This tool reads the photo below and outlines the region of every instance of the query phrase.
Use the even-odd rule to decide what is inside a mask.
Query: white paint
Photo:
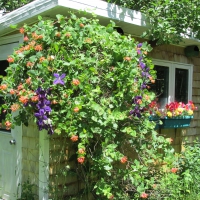
[[[11,132],[7,132],[2,130],[0,130],[0,176],[1,174],[0,181],[0,195],[3,199],[8,200],[16,200],[16,199],[18,184],[21,183],[21,172],[22,150],[22,126],[18,126],[11,130]],[[23,38],[22,35],[15,35],[7,37],[1,39],[0,42],[0,60],[6,60],[8,55],[12,54],[13,50],[13,48],[18,46],[22,41]],[[16,142],[16,144],[10,144],[10,140],[13,140],[13,138]]]
[[[22,150],[22,127],[20,126],[11,130],[11,132],[0,131],[0,176],[1,174],[0,183],[0,195],[3,199],[8,200],[16,200],[16,199],[18,184],[21,183],[21,170]],[[11,140],[15,139],[16,143],[17,144],[10,144],[10,140]]]
[[[45,132],[44,130],[39,132],[39,200],[47,200],[48,198],[49,178],[49,137],[46,130]]]

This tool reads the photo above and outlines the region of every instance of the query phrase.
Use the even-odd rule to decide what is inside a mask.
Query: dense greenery
[[[119,5],[139,11],[145,14],[146,17],[150,24],[148,31],[143,34],[143,36],[148,38],[151,40],[155,40],[158,44],[169,43],[173,43],[175,44],[180,42],[183,36],[189,37],[193,37],[199,39],[200,39],[200,28],[199,30],[200,24],[200,1],[198,0],[164,0],[104,0],[111,3],[115,3]],[[7,11],[11,11],[28,3],[34,0],[0,0],[0,11],[3,7]]]
[[[5,12],[9,12],[14,10],[18,8],[24,6],[22,5],[26,5],[26,4],[31,2],[35,0],[0,0],[0,10],[4,10]]]
[[[159,135],[154,129],[156,123],[149,121],[148,105],[156,97],[149,89],[150,85],[154,83],[156,76],[151,62],[148,58],[148,53],[151,49],[147,43],[139,43],[129,36],[122,36],[114,30],[115,23],[111,23],[107,27],[101,26],[96,18],[89,19],[71,14],[69,18],[57,14],[57,21],[48,20],[44,21],[39,16],[39,22],[31,27],[25,25],[18,30],[24,35],[24,44],[13,52],[7,59],[10,65],[7,69],[7,75],[1,83],[0,90],[5,100],[2,110],[6,115],[4,125],[9,129],[22,123],[28,125],[28,120],[34,119],[39,129],[46,129],[49,134],[58,134],[71,140],[76,154],[70,158],[68,165],[68,172],[76,172],[79,180],[83,182],[82,189],[75,199],[116,199],[120,200],[139,199],[164,199],[182,199],[188,197],[188,187],[194,183],[192,179],[186,179],[196,170],[198,174],[198,168],[185,168],[181,165],[189,155],[176,155],[171,145],[172,140]],[[19,111],[18,117],[12,118],[11,112]],[[75,168],[74,162],[79,167]],[[198,188],[193,191],[198,191]]]
[[[187,37],[194,37],[200,39],[200,1],[198,0],[140,0],[105,0],[108,2],[117,4],[144,13],[150,24],[148,31],[143,34],[143,36],[147,36],[150,40],[155,40],[159,43],[172,43],[176,44],[176,43],[180,42],[183,35]]]

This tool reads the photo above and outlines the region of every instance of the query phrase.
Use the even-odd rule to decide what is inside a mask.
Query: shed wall
[[[192,101],[194,102],[195,106],[200,107],[200,57],[191,57],[189,58],[184,55],[184,48],[179,46],[167,45],[163,45],[161,46],[154,47],[154,48],[150,54],[150,57],[157,59],[169,61],[182,63],[191,64],[193,65],[193,74],[192,93]],[[161,130],[160,134],[162,134],[166,136],[167,137],[172,137],[174,141],[173,140],[173,145],[175,149],[177,152],[181,150],[183,144],[185,139],[187,138],[190,143],[198,137],[199,139],[200,137],[200,111],[198,108],[198,110],[194,112],[194,118],[191,122],[191,124],[189,128],[181,129],[175,129]]]

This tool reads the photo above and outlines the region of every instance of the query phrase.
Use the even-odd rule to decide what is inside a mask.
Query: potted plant
[[[198,109],[196,108],[192,101],[190,101],[186,104],[185,104],[181,102],[172,102],[168,104],[165,105],[165,108],[161,109],[156,101],[152,101],[149,105],[150,117],[150,121],[155,121],[156,123],[156,129],[161,128],[165,129],[166,128],[178,128],[189,127],[190,125],[191,120],[193,117],[194,110]]]

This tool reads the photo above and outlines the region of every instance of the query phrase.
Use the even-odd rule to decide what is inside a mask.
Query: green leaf
[[[16,29],[18,25],[17,24],[15,25],[10,25],[10,28]]]

